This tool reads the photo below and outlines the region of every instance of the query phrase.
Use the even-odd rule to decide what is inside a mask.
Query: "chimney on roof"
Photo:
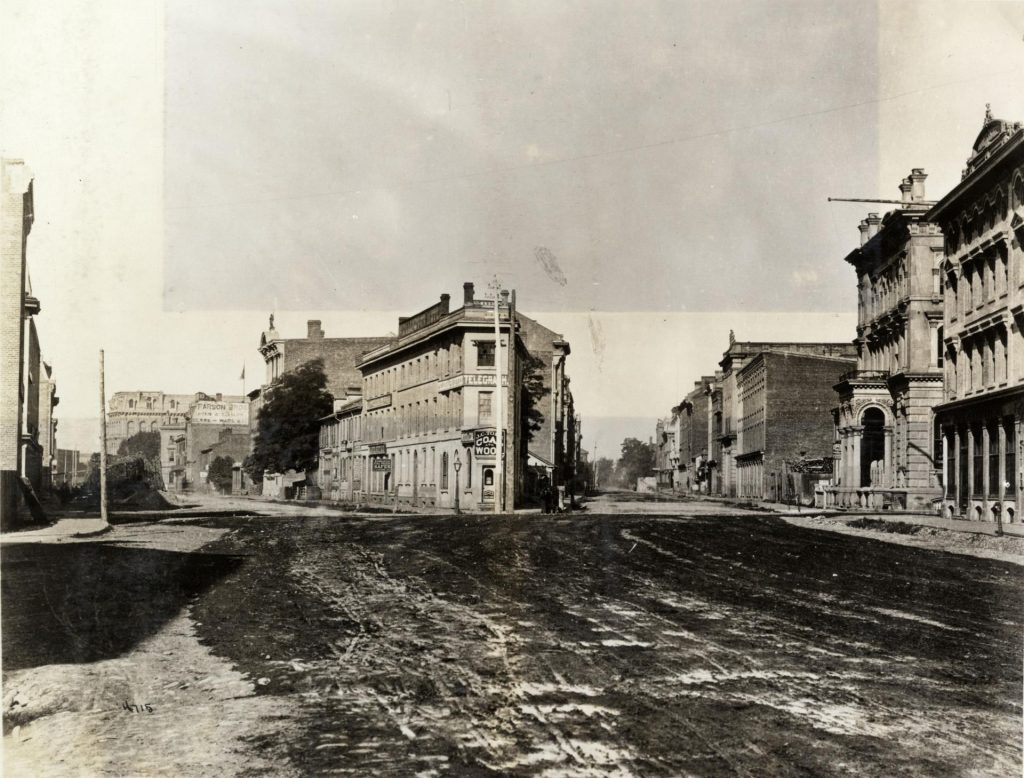
[[[440,295],[440,304],[446,314],[450,308],[450,295],[446,293]]]
[[[321,327],[321,320],[307,320],[307,339],[324,339],[324,332]]]
[[[510,294],[508,290],[502,289],[500,295],[502,304],[508,306]]]
[[[912,182],[910,177],[903,179],[899,187],[901,192],[901,200],[904,204],[912,202],[912,197],[911,193],[912,189]]]
[[[474,284],[471,282],[466,282],[463,284],[464,294],[464,303],[472,303],[474,300]]]
[[[920,201],[925,199],[925,180],[927,176],[923,169],[916,168],[911,171],[910,180],[912,185],[911,200],[915,202]]]
[[[869,213],[866,220],[867,224],[867,238],[869,240],[877,234],[880,228],[881,219],[877,213]]]
[[[223,397],[222,393],[216,393],[216,399],[218,402],[222,401]]]
[[[868,225],[866,220],[862,220],[858,226],[860,234],[860,245],[863,246],[867,242],[868,238]]]

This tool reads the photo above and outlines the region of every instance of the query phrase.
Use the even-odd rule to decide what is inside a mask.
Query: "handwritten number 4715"
[[[153,708],[148,704],[139,705],[131,704],[126,701],[124,701],[122,706],[124,710],[135,713],[140,713],[144,712],[149,713],[153,713]]]

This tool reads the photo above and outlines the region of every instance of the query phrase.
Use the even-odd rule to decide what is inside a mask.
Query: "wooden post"
[[[106,474],[107,466],[107,441],[105,405],[104,352],[101,348],[99,358],[100,400],[100,423],[101,431],[100,440],[101,444],[100,457],[100,512],[102,521],[108,524],[107,499],[107,478]]]

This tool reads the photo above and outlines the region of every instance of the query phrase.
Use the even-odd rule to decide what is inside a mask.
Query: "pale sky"
[[[851,340],[855,321],[855,280],[842,258],[856,245],[858,219],[881,206],[827,203],[827,196],[898,198],[898,182],[913,166],[927,169],[929,198],[937,199],[958,181],[988,102],[1000,118],[1024,120],[1024,5],[1011,3],[717,2],[355,3],[66,0],[58,4],[5,0],[0,15],[0,153],[25,159],[35,174],[36,223],[29,242],[29,272],[44,309],[36,322],[61,395],[59,446],[90,448],[98,407],[97,354],[106,348],[108,389],[237,392],[243,362],[251,385],[262,371],[255,345],[272,309],[284,333],[302,335],[307,318],[322,318],[329,336],[382,334],[447,291],[457,300],[465,279],[484,287],[495,273],[518,293],[519,307],[570,338],[574,394],[592,445],[613,454],[625,417],[644,438],[701,374],[713,372],[732,327],[740,339]]]

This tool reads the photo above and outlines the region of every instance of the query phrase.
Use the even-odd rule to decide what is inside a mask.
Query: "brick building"
[[[677,417],[678,461],[677,488],[685,492],[705,492],[709,491],[708,470],[708,430],[710,397],[707,390],[715,381],[715,376],[703,376],[694,386],[679,405],[673,408],[673,414]]]
[[[840,366],[846,359],[852,369],[857,352],[852,344],[839,343],[767,342],[738,342],[730,332],[730,343],[720,362],[721,372],[716,374],[715,381],[705,390],[709,398],[708,409],[708,446],[713,464],[712,493],[728,496],[739,495],[738,466],[741,462],[736,458],[742,455],[744,468],[757,464],[756,449],[748,446],[744,440],[744,409],[742,392],[739,383],[740,373],[747,364],[762,354],[770,352],[815,357],[833,361],[833,367]],[[823,424],[829,431],[834,426],[827,412],[824,419],[814,418],[813,425]],[[750,391],[752,378],[747,376],[745,390]],[[749,429],[756,429],[756,419],[752,415]],[[796,395],[799,388],[795,386],[791,388]],[[758,478],[747,475],[757,484]]]
[[[308,320],[306,338],[283,338],[276,328],[271,314],[268,329],[261,334],[259,351],[265,363],[265,379],[262,386],[248,393],[250,432],[254,439],[258,430],[258,413],[264,403],[267,391],[278,377],[314,359],[322,359],[324,366],[328,391],[335,397],[344,397],[350,387],[361,385],[363,380],[358,365],[366,353],[393,344],[396,340],[395,336],[330,338],[326,336],[319,320]]]
[[[36,518],[43,517],[38,498],[43,490],[49,487],[55,448],[55,420],[52,413],[56,398],[49,367],[43,362],[34,318],[41,312],[40,300],[33,295],[27,262],[27,245],[34,218],[33,180],[22,160],[0,159],[0,431],[0,527],[9,528],[15,523],[19,508],[26,503]]]
[[[981,520],[1019,521],[1024,436],[1024,337],[1021,330],[1024,315],[1024,125],[995,119],[988,111],[959,184],[932,208],[927,217],[941,226],[946,240],[944,303],[944,381],[942,402],[935,408],[937,445],[943,450],[944,515]]]
[[[778,501],[795,496],[808,497],[806,486],[802,487],[794,474],[806,470],[808,462],[821,461],[817,469],[822,476],[830,476],[833,451],[834,429],[831,413],[835,400],[833,386],[836,375],[855,366],[853,347],[833,348],[840,344],[815,344],[820,350],[833,353],[803,353],[788,347],[809,345],[803,344],[775,344],[775,349],[762,351],[748,359],[736,373],[736,388],[740,417],[737,425],[735,493],[738,497]],[[849,354],[845,357],[832,355],[836,352]]]
[[[928,207],[924,202],[926,173],[916,168],[900,185],[903,204],[880,219],[873,213],[860,223],[861,245],[845,258],[856,272],[858,293],[857,366],[840,377],[836,388],[840,403],[835,411],[839,457],[832,484],[826,491],[827,504],[841,507],[902,508],[930,510],[941,493],[934,441],[933,407],[940,402],[942,393],[942,341],[943,337],[942,272],[944,244],[939,226],[929,219]]]
[[[200,449],[197,460],[198,479],[197,483],[202,485],[208,490],[214,490],[208,479],[209,466],[218,458],[223,457],[229,459],[233,467],[241,464],[251,451],[251,438],[246,421],[244,425],[221,427],[217,434],[216,442]],[[248,486],[248,480],[238,467],[239,479],[234,479],[231,488],[232,492],[240,492]],[[247,418],[247,414],[239,413],[237,418]]]
[[[243,460],[250,450],[251,438],[249,432],[247,403],[237,399],[227,401],[199,400],[191,405],[185,414],[184,451],[184,479],[195,488],[204,483],[206,461],[203,454],[221,447],[233,454],[235,461]]]

